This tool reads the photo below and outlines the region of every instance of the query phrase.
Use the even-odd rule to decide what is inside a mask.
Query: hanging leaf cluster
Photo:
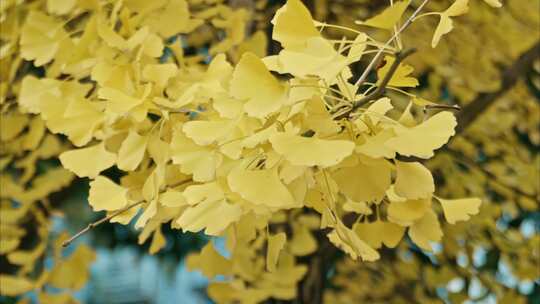
[[[89,203],[94,211],[106,211],[113,223],[133,223],[140,231],[140,244],[151,238],[151,254],[166,246],[161,225],[170,225],[176,229],[225,237],[230,258],[221,256],[210,241],[200,253],[188,257],[187,266],[201,270],[209,279],[222,274],[227,279],[212,281],[207,292],[217,303],[252,303],[270,299],[293,299],[308,269],[299,259],[315,253],[323,237],[361,266],[379,260],[381,249],[403,246],[405,237],[424,251],[431,251],[433,242],[444,241],[442,224],[466,221],[479,212],[480,198],[447,199],[436,195],[433,173],[423,164],[456,133],[456,115],[447,108],[418,117],[415,113],[434,103],[406,90],[419,86],[412,66],[404,63],[401,26],[416,17],[422,6],[410,7],[409,1],[398,2],[358,25],[379,28],[393,35],[392,39],[379,41],[368,31],[316,21],[300,0],[290,0],[273,15],[272,39],[282,47],[276,55],[265,56],[266,40],[261,31],[245,37],[249,15],[246,9],[232,9],[218,1],[37,1],[20,16],[18,6],[7,7],[14,37],[1,48],[16,58],[13,70],[24,60],[43,73],[25,74],[7,99],[16,99],[19,112],[11,112],[7,138],[13,138],[29,126],[27,134],[32,134],[32,121],[39,130],[64,135],[74,147],[59,154],[62,174],[90,179]],[[468,12],[468,1],[458,0],[439,14],[440,22],[430,40],[433,47],[453,29],[453,18]],[[369,82],[354,71],[361,64],[366,74],[383,54],[384,60],[376,72],[376,80]],[[120,179],[113,178],[105,172],[114,167],[123,173]],[[345,32],[339,39],[328,38],[327,30]],[[5,88],[14,80],[14,71],[2,84]],[[387,90],[404,95],[396,99]],[[498,1],[485,1],[497,7]]]

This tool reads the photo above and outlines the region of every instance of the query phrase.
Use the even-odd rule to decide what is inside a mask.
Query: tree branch
[[[466,165],[466,166],[474,168],[478,170],[488,177],[491,181],[521,196],[534,200],[538,200],[538,195],[527,193],[523,191],[518,188],[506,184],[499,180],[497,176],[472,159],[460,152],[447,147],[444,151],[456,158],[460,162]]]
[[[87,232],[98,226],[103,223],[108,221],[113,218],[134,207],[145,202],[143,200],[138,202],[134,203],[116,211],[105,217],[95,222],[89,224],[83,229],[67,240],[62,243],[62,246],[65,247],[69,246],[72,242]],[[178,187],[184,185],[193,181],[191,178],[189,179],[182,180],[168,186],[167,189],[172,188]],[[163,193],[165,190],[159,192]]]
[[[480,114],[484,111],[516,84],[519,78],[524,75],[528,68],[532,65],[533,61],[540,57],[540,41],[533,46],[519,57],[514,63],[502,72],[502,84],[500,89],[494,92],[488,93],[481,93],[472,101],[466,105],[457,117],[458,123],[456,130],[456,136],[460,134],[478,118]],[[473,166],[485,174],[494,182],[513,191],[517,194],[535,200],[537,195],[526,193],[514,187],[505,184],[497,180],[497,176],[492,173],[459,152],[445,147],[445,151],[458,158],[469,166]],[[337,253],[337,249],[330,244],[325,237],[321,242],[319,249],[324,256],[332,256]],[[397,156],[400,161],[424,161],[426,160],[415,157],[409,157]],[[352,110],[339,115],[337,119],[345,118]],[[365,102],[362,98],[355,105]],[[375,91],[367,96],[372,98]],[[397,56],[394,64],[399,63]],[[386,76],[391,75],[392,68]],[[454,108],[459,111],[459,106]],[[360,107],[360,104],[356,108]]]
[[[77,233],[67,240],[62,243],[62,247],[66,247],[68,246],[75,240],[89,231],[103,223],[108,221],[113,218],[138,205],[142,204],[145,201],[140,201],[135,203],[134,203],[127,206],[114,212],[107,216],[97,221],[93,222],[89,224],[82,230]]]
[[[401,32],[403,32],[406,28],[412,24],[414,20],[419,13],[427,3],[430,0],[424,0],[420,5],[413,13],[405,22],[394,34],[376,54],[368,66],[364,71],[360,77],[355,83],[355,87],[359,87],[366,80],[369,73],[372,70],[376,63],[382,55],[383,51],[389,46],[391,42],[399,36]]]
[[[522,77],[532,65],[535,59],[540,58],[540,41],[537,41],[531,48],[526,51],[510,66],[505,69],[501,74],[501,86],[496,92],[481,93],[473,100],[463,107],[457,117],[457,124],[455,137],[459,135],[463,132],[485,111],[516,84],[520,77]],[[421,162],[426,160],[424,159],[412,156],[408,157],[398,155],[397,159],[401,161],[412,162]],[[443,148],[443,150],[447,149],[449,143]]]
[[[365,104],[371,100],[378,98],[384,94],[387,86],[390,81],[394,75],[401,63],[409,56],[416,52],[416,48],[411,48],[397,53],[395,57],[395,61],[393,63],[390,67],[388,71],[378,87],[372,93],[357,101],[353,105],[351,112],[357,109]]]
[[[536,59],[540,58],[540,41],[538,41],[529,49],[525,52],[510,66],[503,71],[501,75],[502,83],[500,88],[496,92],[483,93],[479,94],[475,99],[463,107],[463,109],[457,117],[458,124],[456,130],[456,134],[463,132],[468,127],[500,97],[504,95],[508,91],[517,83],[518,79],[526,73]]]
[[[339,250],[328,240],[327,234],[328,232],[327,228],[319,231],[315,232],[315,236],[319,245],[318,249],[311,255],[307,257],[308,272],[300,283],[298,289],[299,303],[306,304],[322,304],[324,300],[325,281],[326,281],[328,271],[332,264]]]
[[[385,76],[377,87],[373,92],[362,98],[354,102],[351,108],[335,117],[334,119],[337,120],[343,119],[348,117],[350,113],[354,112],[357,109],[366,104],[370,101],[376,99],[380,97],[385,93],[387,85],[391,80],[398,68],[401,63],[409,56],[416,52],[416,49],[412,48],[396,53],[395,55],[395,59]]]

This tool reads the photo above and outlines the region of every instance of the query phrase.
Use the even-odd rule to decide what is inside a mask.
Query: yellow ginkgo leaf
[[[223,54],[219,54],[214,57],[210,63],[205,73],[201,77],[200,81],[194,85],[199,85],[201,89],[198,93],[205,94],[209,94],[212,98],[216,97],[214,93],[225,93],[221,95],[224,95],[230,97],[226,94],[230,78],[233,71],[233,67],[227,60],[226,56]]]
[[[214,120],[212,121],[191,121],[184,123],[182,129],[186,136],[190,138],[197,144],[202,146],[211,144],[218,141],[228,135],[231,131],[234,126],[234,121],[224,120]]]
[[[248,137],[243,140],[242,141],[242,145],[243,147],[252,148],[256,147],[256,146],[264,143],[267,142],[272,135],[277,133],[278,131],[275,124],[273,124],[269,126],[269,127],[255,133]]]
[[[128,225],[139,212],[140,208],[140,206],[135,206],[111,218],[110,222],[113,223],[119,223],[124,225]],[[112,214],[114,212],[108,212],[107,214],[108,216]]]
[[[396,246],[402,238],[405,232],[405,228],[394,223],[377,220],[377,221],[369,223],[358,223],[353,226],[353,229],[359,236],[362,239],[372,247],[376,249],[381,248],[383,242],[387,247],[392,248]]]
[[[33,150],[38,147],[45,134],[45,125],[42,119],[38,117],[34,117],[29,124],[29,130],[22,144],[24,149],[29,150]]]
[[[359,61],[368,45],[367,40],[368,42],[368,37],[365,33],[361,33],[356,36],[350,49],[347,55],[347,62],[348,64]]]
[[[338,220],[337,227],[333,230],[327,235],[330,241],[335,245],[343,250],[350,255],[353,260],[356,260],[359,256],[364,261],[374,261],[379,259],[380,257],[379,253],[368,245],[365,241],[361,240],[355,232],[348,228],[342,223]]]
[[[49,293],[42,291],[41,291],[37,293],[37,301],[40,303],[62,304],[65,303],[72,303],[76,302],[76,300],[73,296],[73,295],[68,292],[54,293]],[[20,301],[16,303],[19,304],[28,304],[31,302],[24,302]]]
[[[431,196],[435,190],[435,187],[433,177],[430,171],[419,162],[406,162],[396,161],[396,179],[394,189],[396,194],[407,199],[412,199],[427,198]]]
[[[7,258],[10,263],[14,265],[22,265],[20,266],[28,265],[35,262],[38,258],[42,256],[45,251],[46,247],[46,243],[41,243],[33,249],[28,251],[24,250],[18,250],[11,252],[7,255]]]
[[[263,118],[269,114],[278,111],[287,100],[285,87],[270,73],[262,61],[252,53],[245,53],[242,57],[234,70],[230,85],[230,91],[233,97],[247,101],[244,105],[244,109],[248,115],[259,118]]]
[[[73,8],[77,2],[76,0],[47,0],[47,11],[50,13],[61,15],[69,13]]]
[[[294,165],[303,166],[314,166],[327,167],[335,165],[351,154],[354,148],[354,143],[346,140],[324,140],[312,137],[305,137],[288,133],[276,133],[270,137],[270,141],[275,151],[285,157],[288,161]]]
[[[231,119],[235,118],[243,114],[243,103],[237,99],[224,95],[219,95],[214,98],[213,107],[219,114],[222,118],[226,118]]]
[[[413,127],[417,125],[416,119],[414,117],[411,110],[413,105],[414,104],[416,99],[414,97],[408,104],[407,106],[403,111],[398,120],[398,122],[402,125],[406,127]]]
[[[277,168],[273,169],[259,170],[249,170],[235,169],[231,171],[227,178],[228,183],[231,190],[239,194],[243,198],[255,204],[261,204],[269,207],[284,208],[298,207],[297,203],[287,188],[283,184],[279,178]]]
[[[412,241],[421,248],[428,251],[432,251],[432,248],[430,242],[437,242],[441,240],[443,233],[440,226],[437,216],[434,211],[430,209],[425,214],[422,218],[418,220],[410,227],[409,226],[408,234]]]
[[[468,0],[456,0],[448,9],[440,14],[440,20],[438,25],[435,31],[432,42],[432,47],[435,48],[439,42],[442,36],[450,32],[453,28],[453,22],[450,17],[458,16],[464,14],[468,11]]]
[[[253,53],[262,58],[266,55],[268,48],[268,40],[267,36],[264,31],[258,30],[250,37],[238,45],[237,48],[238,56],[240,56],[244,53],[249,52]]]
[[[102,171],[114,165],[117,158],[115,154],[110,152],[105,149],[105,142],[89,147],[67,151],[60,154],[59,158],[64,168],[65,168],[73,172],[80,177],[84,177],[95,178]]]
[[[455,0],[455,2],[444,12],[442,13],[444,14],[451,17],[458,16],[467,13],[469,8],[468,5],[469,0]]]
[[[140,229],[144,227],[149,221],[151,219],[156,215],[158,210],[157,211],[158,205],[157,200],[153,200],[146,204],[145,205],[143,211],[136,221],[134,226],[136,229]]]
[[[383,11],[379,14],[369,19],[364,22],[360,22],[356,21],[355,23],[368,26],[390,30],[393,29],[407,8],[411,0],[403,0],[405,1],[396,2],[392,5],[388,7]]]
[[[158,198],[160,189],[164,183],[165,179],[163,166],[157,165],[152,172],[148,175],[146,175],[146,179],[143,185],[142,192],[143,199],[149,202],[154,200]]]
[[[356,166],[342,168],[333,173],[333,177],[342,192],[349,198],[354,201],[360,202],[367,201],[374,201],[382,199],[385,195],[386,191],[390,186],[391,180],[391,167],[384,159],[370,159],[365,161],[360,160]]]
[[[142,160],[145,152],[148,141],[148,136],[140,136],[135,130],[130,130],[130,131],[127,137],[123,142],[118,153],[117,166],[121,169],[127,171],[131,171],[137,168],[137,167]]]
[[[321,36],[319,32],[315,27],[312,17],[309,11],[300,0],[288,0],[286,4],[276,11],[274,18],[272,20],[273,27],[272,38],[275,40],[280,42],[284,48],[288,48],[297,46],[301,46],[310,38]]]
[[[95,104],[88,101],[85,97],[92,85],[79,83],[78,81],[67,81],[61,82],[51,79],[38,79],[32,76],[24,78],[22,85],[19,102],[26,110],[32,113],[39,113],[46,122],[47,127],[54,133],[62,133],[68,136],[73,143],[78,146],[86,144],[91,138],[96,128],[104,117],[101,111]]]
[[[53,268],[48,279],[48,283],[57,288],[68,288],[76,290],[82,288],[89,278],[90,272],[88,267],[81,267],[81,265],[87,265],[96,259],[96,253],[87,246],[85,245],[80,245],[67,259],[62,261]]]
[[[158,252],[164,247],[166,246],[166,239],[161,231],[161,228],[157,228],[159,229],[156,229],[153,235],[151,244],[149,249],[149,253],[152,255]]]
[[[190,19],[190,15],[188,2],[185,0],[171,0],[166,2],[167,4],[162,6],[158,9],[153,11],[149,16],[145,18],[145,23],[149,25],[151,30],[158,33],[161,37],[171,37],[179,33],[185,33],[189,32],[202,23],[202,20],[194,20]],[[165,2],[156,2],[160,4]]]
[[[370,130],[370,127],[376,126],[384,117],[387,112],[393,109],[393,106],[390,99],[386,97],[383,97],[373,102],[355,121],[355,125],[358,127],[359,131],[364,132]]]
[[[343,206],[343,210],[347,212],[354,212],[360,214],[369,215],[373,213],[369,206],[368,206],[366,202],[355,202],[348,199],[346,203]]]
[[[170,207],[178,207],[186,205],[187,203],[186,199],[182,192],[173,190],[167,190],[166,192],[162,193],[159,197],[159,201],[163,206]]]
[[[25,22],[21,30],[21,38],[20,42],[21,48],[20,52],[22,57],[27,60],[34,60],[33,64],[36,66],[41,66],[53,60],[57,52],[62,44],[67,44],[71,42],[68,35],[64,30],[61,22],[52,17],[45,14],[37,10],[30,10]],[[69,45],[64,46],[69,47]]]
[[[146,38],[143,43],[143,53],[147,55],[148,56],[156,58],[161,56],[163,52],[164,47],[163,40],[157,35],[153,33],[150,33]]]
[[[388,220],[399,225],[404,226],[409,226],[415,221],[423,217],[428,210],[430,210],[431,204],[431,198],[427,199],[412,200],[402,201],[394,201],[390,203],[387,210],[388,216]]]
[[[84,98],[80,97],[69,98],[67,95],[65,97],[68,104],[53,103],[51,102],[41,110],[42,117],[46,120],[46,124],[50,131],[67,135],[70,140],[77,146],[82,146],[88,143],[92,138],[98,127],[104,120],[105,116],[94,103],[90,102]]]
[[[451,112],[445,111],[436,114],[424,122],[412,128],[408,128],[400,125],[394,128],[396,136],[384,142],[386,146],[405,156],[414,156],[426,159],[434,156],[434,150],[439,148],[448,142],[449,138],[455,134],[455,128],[457,124],[455,116]]]
[[[317,250],[317,241],[309,229],[309,228],[303,225],[295,225],[293,228],[293,236],[288,245],[288,250],[296,256],[303,256],[311,254]]]
[[[470,198],[449,200],[438,198],[436,199],[440,202],[443,209],[444,215],[448,223],[454,224],[458,221],[465,221],[469,220],[471,215],[478,214],[480,205],[481,205],[481,200],[477,198]]]
[[[395,158],[395,150],[385,145],[387,141],[395,135],[392,129],[384,129],[373,136],[363,136],[364,140],[363,144],[356,147],[355,151],[363,155],[368,156],[372,158],[389,158],[387,159]],[[362,127],[367,126],[364,122],[359,122],[355,125]]]
[[[150,135],[147,144],[147,151],[149,155],[157,165],[163,165],[169,160],[170,156],[170,149],[171,147],[168,142],[163,141],[158,134],[153,134],[155,135]]]
[[[282,164],[281,162],[281,168],[279,172],[279,176],[281,180],[282,180],[287,184],[288,184],[302,175],[306,172],[306,167],[302,166],[294,166],[287,162],[283,162]]]
[[[391,77],[390,81],[388,82],[388,86],[399,87],[415,87],[419,85],[418,80],[410,75],[414,70],[412,66],[402,63],[400,63],[398,67],[394,73]],[[380,84],[387,74],[395,60],[395,58],[390,56],[385,56],[385,65],[377,71],[378,80],[377,84]]]
[[[268,297],[278,298],[288,300],[293,300],[297,294],[296,287],[300,280],[305,277],[308,267],[305,265],[295,262],[295,256],[286,252],[283,252],[280,257],[278,267],[275,272],[266,272],[262,273],[262,281],[266,282],[270,282],[271,286],[280,286],[276,289],[272,287],[267,291],[263,291],[261,295],[267,295],[254,301],[253,293],[242,293],[241,300],[242,302],[246,303],[250,301],[264,302],[264,299]],[[260,297],[261,293],[259,291],[258,296]],[[246,266],[251,265],[246,263]]]
[[[115,114],[123,115],[142,103],[143,99],[131,96],[120,90],[113,88],[103,87],[98,90],[98,97],[107,101],[107,111]]]
[[[97,24],[97,32],[99,36],[108,46],[122,50],[128,49],[128,45],[126,40],[119,34],[113,30],[113,29],[104,18],[99,18]]]
[[[444,14],[441,14],[439,23],[438,24],[434,33],[431,46],[434,48],[438,45],[442,36],[452,31],[453,27],[453,22],[451,18]]]
[[[213,242],[209,241],[202,249],[199,254],[193,254],[189,255],[186,259],[186,267],[190,270],[200,270],[207,278],[211,279],[218,275],[224,275],[226,276],[232,274],[232,262],[219,254],[214,247]]]
[[[501,4],[500,0],[484,0],[486,3],[493,7],[497,7],[496,8],[502,7],[502,2]]]
[[[176,65],[171,63],[166,64],[149,64],[145,66],[142,72],[142,75],[145,80],[154,82],[159,88],[164,88],[168,80],[173,77],[177,74],[178,69]]]
[[[268,238],[267,250],[266,261],[266,266],[268,271],[272,272],[276,270],[276,264],[277,264],[280,252],[283,248],[286,242],[286,235],[283,231],[279,233],[274,235],[270,235]]]
[[[181,130],[175,130],[171,144],[171,157],[174,164],[180,164],[182,172],[186,174],[193,174],[193,181],[203,182],[212,180],[215,176],[215,172],[222,160],[222,155],[216,152],[213,148],[209,147],[200,146],[194,143],[191,139],[187,138]]]
[[[317,76],[331,83],[335,82],[335,78],[347,67],[347,58],[335,51],[333,45],[325,39],[321,37],[315,37],[307,40],[303,48],[285,49],[280,52],[278,56],[278,62],[282,68],[280,73],[289,73],[295,76],[304,78],[308,76]]]
[[[0,274],[0,295],[9,296],[15,296],[23,294],[29,291],[35,287],[35,283],[24,277],[5,274]]]
[[[2,117],[0,124],[0,138],[2,142],[6,142],[14,138],[23,131],[23,130],[28,124],[29,119],[28,115],[26,115],[15,113],[11,113]]]
[[[44,78],[40,79],[32,75],[24,77],[21,84],[18,101],[19,105],[25,110],[35,114],[40,113],[43,107],[43,102],[52,98],[61,98],[62,92],[60,82],[54,79]]]
[[[189,186],[184,190],[183,195],[186,201],[190,205],[195,205],[203,202],[210,201],[216,201],[224,198],[224,193],[222,189],[217,182],[212,182],[198,185],[193,185]]]
[[[120,209],[126,206],[128,202],[127,197],[128,189],[118,185],[106,177],[102,176],[98,176],[97,178],[90,183],[90,188],[88,200],[94,211],[108,210],[106,211],[116,210]]]
[[[145,26],[136,31],[128,40],[127,38],[127,47],[130,51],[131,50],[143,43],[148,36],[149,32],[149,28]]]
[[[194,206],[187,208],[177,220],[175,223],[185,231],[189,231],[195,233],[205,229],[205,234],[210,235],[218,235],[232,223],[237,221],[240,217],[242,213],[241,209],[238,205],[228,203],[225,199],[215,200],[217,201],[206,200]]]

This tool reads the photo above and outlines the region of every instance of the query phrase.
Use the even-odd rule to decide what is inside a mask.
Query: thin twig
[[[383,52],[392,42],[395,39],[411,24],[413,23],[414,19],[419,13],[427,3],[430,0],[424,0],[420,5],[406,21],[394,34],[377,53],[363,73],[360,77],[355,83],[355,87],[358,87],[366,80],[369,73],[373,68],[378,61],[381,56]]]
[[[391,80],[398,68],[402,61],[415,52],[417,49],[411,48],[398,53],[395,55],[395,59],[385,76],[377,87],[373,92],[362,98],[354,102],[351,108],[334,118],[338,120],[348,117],[350,113],[355,111],[357,109],[366,104],[370,101],[375,99],[381,96],[385,93],[387,85]]]
[[[472,124],[492,105],[502,96],[512,88],[515,86],[519,78],[523,77],[536,59],[540,57],[540,41],[537,41],[533,46],[523,53],[520,56],[514,63],[509,66],[501,73],[502,85],[498,90],[493,92],[481,93],[473,100],[469,102],[462,108],[456,118],[458,123],[456,129],[456,134],[450,140],[442,150],[446,150],[450,142],[459,135],[461,134]],[[424,159],[413,156],[406,157],[398,154],[397,160],[408,162],[421,162],[426,160]]]
[[[453,105],[436,104],[432,105],[427,105],[424,107],[426,111],[427,110],[438,109],[451,110],[460,111],[461,109],[462,108],[458,105]]]
[[[517,83],[518,79],[524,75],[532,67],[532,63],[537,59],[540,58],[540,41],[537,41],[534,45],[522,54],[515,62],[504,70],[501,74],[501,86],[497,91],[491,92],[481,93],[472,101],[463,107],[463,111],[457,117],[458,124],[456,132],[459,133],[465,130],[469,126],[500,97],[504,95],[508,91]]]
[[[114,212],[107,216],[97,221],[93,222],[89,224],[85,228],[74,235],[69,239],[65,241],[62,243],[62,247],[66,247],[68,246],[75,240],[87,232],[98,226],[103,223],[108,221],[113,218],[138,205],[142,204],[145,201],[141,201],[134,203]]]
[[[74,235],[69,239],[62,243],[62,246],[65,247],[69,246],[72,242],[87,232],[99,225],[110,220],[111,219],[136,206],[145,202],[143,200],[138,202],[134,203],[116,211],[105,217],[95,222],[89,224],[83,229]],[[175,188],[186,184],[193,181],[191,178],[189,178],[170,185],[168,185],[167,189]],[[165,191],[165,190],[159,192],[161,193]]]
[[[538,195],[527,193],[517,188],[507,184],[498,179],[500,178],[485,168],[480,164],[458,151],[450,148],[446,148],[445,151],[452,156],[459,162],[469,167],[475,168],[488,177],[490,181],[509,190],[510,190],[516,194],[536,201],[538,199]]]
[[[355,103],[352,108],[352,112],[353,111],[362,106],[368,102],[381,96],[385,93],[386,88],[389,83],[400,65],[406,58],[416,52],[416,49],[413,48],[397,53],[394,61],[385,76],[377,87],[372,93],[357,101]]]

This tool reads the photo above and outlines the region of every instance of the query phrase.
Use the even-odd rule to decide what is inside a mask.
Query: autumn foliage
[[[456,265],[457,257],[463,252],[471,258],[476,247],[497,248],[512,263],[523,280],[536,280],[539,274],[525,270],[539,264],[538,237],[507,236],[520,246],[502,245],[503,240],[482,236],[485,231],[498,236],[496,220],[506,211],[518,216],[537,211],[538,176],[531,167],[540,160],[528,147],[519,149],[519,160],[498,141],[517,140],[518,135],[495,132],[490,121],[476,128],[475,101],[488,97],[485,108],[509,90],[507,108],[520,98],[518,111],[532,112],[526,123],[511,116],[520,133],[530,137],[530,145],[538,148],[538,105],[530,93],[536,85],[517,82],[522,73],[529,71],[539,51],[533,36],[507,52],[490,48],[480,62],[491,69],[500,56],[508,71],[501,83],[482,83],[483,71],[469,66],[466,72],[443,61],[465,58],[461,52],[446,54],[474,29],[474,21],[458,23],[458,18],[485,18],[517,9],[511,4],[507,9],[497,0],[459,0],[433,4],[428,1],[389,1],[350,23],[351,16],[332,13],[349,2],[314,1],[313,15],[301,0],[287,0],[269,17],[270,2],[176,0],[150,1],[50,1],[4,2],[1,7],[1,59],[2,167],[0,254],[11,266],[0,274],[0,294],[23,299],[28,291],[37,290],[42,303],[73,303],[70,291],[80,289],[88,279],[88,268],[96,255],[89,247],[72,242],[104,220],[138,228],[140,245],[150,239],[150,253],[155,254],[167,244],[161,227],[225,238],[230,258],[220,255],[211,241],[198,253],[188,256],[186,265],[209,277],[208,296],[217,303],[257,303],[281,300],[302,303],[347,303],[405,301],[430,302],[443,297],[433,291],[457,277],[468,281],[476,278],[497,297],[511,302],[520,298],[514,289],[501,287],[492,274],[485,274],[468,265]],[[65,234],[51,241],[49,230],[55,211],[48,198],[77,179],[89,179],[88,203],[94,211],[105,211],[104,219],[70,238]],[[521,183],[505,170],[504,160],[516,162],[516,175],[527,175]],[[39,266],[48,251],[55,256],[51,270]],[[457,302],[467,299],[467,290],[445,297]],[[38,241],[30,247],[23,241],[27,234],[38,234]],[[524,28],[540,25],[538,16],[531,15]],[[476,156],[481,149],[488,164],[477,163]],[[61,254],[64,246],[76,246],[72,255]],[[46,293],[46,285],[62,289],[62,293]],[[490,97],[481,94],[501,88],[502,94]],[[357,9],[366,10],[368,1],[359,1]],[[495,68],[489,76],[495,79],[501,75]],[[478,50],[478,43],[466,47]]]

